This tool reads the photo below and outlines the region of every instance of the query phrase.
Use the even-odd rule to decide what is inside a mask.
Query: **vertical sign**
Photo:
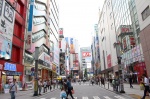
[[[74,47],[73,42],[73,38],[70,38],[70,53],[74,53]]]
[[[11,58],[12,42],[14,27],[15,14],[15,10],[4,0],[0,0],[0,58],[10,59]]]
[[[26,39],[26,49],[29,50],[31,49],[32,39],[32,32],[33,18],[33,12],[34,4],[34,0],[30,0],[30,4],[29,17],[28,27],[28,31]]]
[[[111,57],[110,53],[107,57],[107,62],[108,68],[110,68],[112,64],[111,63]]]
[[[59,36],[63,36],[63,28],[59,28]]]

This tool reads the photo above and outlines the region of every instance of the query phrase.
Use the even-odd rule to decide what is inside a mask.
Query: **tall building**
[[[82,71],[82,73],[83,73],[81,78],[85,78],[83,77],[87,78],[85,76],[85,68],[87,71],[88,76],[87,74],[88,77],[93,76],[93,69],[91,65],[92,58],[92,54],[91,47],[81,47],[80,50],[80,60],[81,64],[80,67],[80,71]]]
[[[113,11],[112,7],[111,0],[105,0],[102,10],[99,16],[98,24],[99,38],[100,57],[100,58],[101,73],[100,74],[105,77],[109,78],[113,76],[114,74],[114,72],[119,71],[117,70],[115,71],[115,68],[118,67],[117,60],[117,52],[115,46],[114,48],[114,43],[117,42],[114,24]]]
[[[125,77],[130,73],[132,72],[135,78],[134,77],[134,82],[136,83],[140,81],[140,78],[142,74],[146,72],[146,68],[143,55],[143,51],[142,50],[140,41],[139,36],[140,29],[138,15],[138,11],[135,4],[135,0],[105,0],[101,13],[99,18],[100,18],[98,26],[99,27],[100,45],[101,66],[102,71],[101,74],[106,73],[109,78],[113,76],[115,75],[113,74],[118,74],[122,73],[118,71],[120,71],[124,72],[125,76]],[[111,74],[105,72],[110,72],[108,71],[112,71]]]
[[[35,47],[39,47],[39,55],[38,60],[39,58],[38,65],[38,77],[42,78],[43,80],[46,79],[52,79],[56,77],[56,75],[59,75],[59,50],[58,46],[59,36],[59,17],[58,2],[56,2],[57,0],[36,0],[31,0],[30,2],[28,12],[29,10],[28,17],[28,29],[26,35],[26,49],[24,54],[25,58],[24,60],[25,62],[25,79],[26,81],[30,81],[33,80],[34,75],[35,59]]]
[[[17,0],[19,1],[11,0],[1,0],[0,3],[0,19],[2,23],[1,22],[0,29],[0,83],[7,84],[5,83],[11,82],[14,78],[17,80],[19,87],[19,91],[21,87],[22,89],[21,83],[23,82],[24,72],[24,67],[23,62],[24,56],[23,56],[25,31],[26,31],[26,16],[28,4],[28,0]],[[2,86],[0,86],[0,91],[2,91]],[[7,11],[7,15],[6,13]]]
[[[137,9],[137,14],[139,21],[140,32],[139,35],[143,51],[145,61],[146,65],[146,69],[149,77],[150,77],[150,72],[147,71],[150,71],[150,60],[149,62],[150,58],[150,46],[149,48],[150,44],[149,42],[150,40],[150,1],[148,0],[143,0],[145,1],[141,0],[135,0],[135,5]]]
[[[79,49],[78,40],[72,37],[65,37],[66,43],[67,43],[66,46],[67,46],[66,53],[66,66],[67,76],[69,74],[74,78],[79,78],[79,72],[80,68],[79,61]]]

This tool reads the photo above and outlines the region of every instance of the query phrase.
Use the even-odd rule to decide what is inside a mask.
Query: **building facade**
[[[105,72],[113,71],[113,76],[120,73],[120,70],[124,73],[124,77],[128,77],[129,73],[133,73],[134,81],[136,83],[140,82],[141,75],[146,72],[146,67],[144,59],[143,52],[140,41],[141,40],[139,35],[140,33],[141,28],[139,24],[138,12],[137,7],[135,4],[135,0],[105,0],[99,19],[99,26],[100,46],[101,50],[100,51],[101,61],[102,73]],[[107,77],[111,78],[110,77],[111,73],[110,75],[108,72]]]
[[[93,71],[94,71],[91,64],[92,58],[92,54],[91,47],[81,47],[80,50],[80,64],[81,62],[80,67],[80,71],[82,71],[82,73],[83,73],[81,78],[85,78],[93,76]],[[85,77],[85,68],[87,71],[87,77]]]
[[[105,0],[102,10],[99,16],[98,24],[99,38],[100,57],[101,61],[100,59],[101,73],[103,77],[109,78],[113,76],[114,72],[118,72],[118,70],[115,71],[114,69],[118,66],[117,61],[117,54],[115,46],[114,48],[114,43],[118,41],[117,40],[115,32],[114,23],[113,12],[112,5],[110,0]]]
[[[58,4],[57,0],[41,0],[43,1],[37,0],[31,0],[29,5],[28,12],[29,10],[28,17],[28,26],[26,36],[26,46],[25,44],[26,49],[24,54],[25,58],[24,62],[25,68],[25,80],[26,82],[34,80],[34,76],[35,58],[35,47],[39,47],[39,55],[38,60],[39,58],[38,65],[38,77],[42,79],[43,80],[48,79],[46,80],[56,78],[57,75],[59,75],[59,49],[58,45],[59,39],[59,15]]]
[[[0,3],[0,19],[1,19],[3,24],[0,27],[0,83],[1,83],[0,87],[0,91],[5,91],[4,86],[5,88],[5,84],[7,84],[13,80],[14,79],[16,79],[18,83],[18,89],[22,88],[22,84],[24,75],[24,68],[23,61],[24,55],[23,57],[24,45],[24,37],[26,29],[26,16],[28,4],[28,0],[17,0],[19,1],[13,0],[1,0]],[[7,12],[8,10],[8,14],[3,14]],[[6,12],[6,8],[8,8],[7,10]],[[9,34],[7,35],[4,34]]]
[[[145,59],[146,68],[149,78],[150,76],[150,72],[147,71],[150,71],[150,60],[149,62],[150,58],[150,47],[149,49],[150,43],[149,44],[150,38],[150,33],[149,35],[150,29],[150,20],[149,22],[150,18],[150,1],[148,0],[143,1],[139,0],[135,0],[135,4],[137,9],[137,13],[139,21],[140,33],[139,32],[140,41],[142,46],[144,59]]]

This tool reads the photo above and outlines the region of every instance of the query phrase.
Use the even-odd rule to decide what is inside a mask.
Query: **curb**
[[[129,99],[136,99],[130,96],[130,95],[125,93],[123,94],[124,93],[119,93],[118,91],[118,93],[114,91],[107,89],[101,86],[99,87],[102,88],[113,93],[121,95],[127,97]]]
[[[57,90],[59,90],[59,88],[58,88],[56,89],[55,89],[49,92],[43,93],[42,95],[34,96],[30,96],[34,98],[35,98],[43,96],[51,92],[53,92]]]

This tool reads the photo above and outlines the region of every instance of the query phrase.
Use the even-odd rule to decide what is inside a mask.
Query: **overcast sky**
[[[101,9],[103,5],[103,1],[105,0],[58,0],[59,2],[59,10],[60,28],[63,28],[64,30],[64,36],[67,37],[76,37],[74,38],[78,39],[80,47],[87,47],[91,45],[91,35],[94,30],[94,23],[95,25],[98,21],[98,17],[99,9]]]

